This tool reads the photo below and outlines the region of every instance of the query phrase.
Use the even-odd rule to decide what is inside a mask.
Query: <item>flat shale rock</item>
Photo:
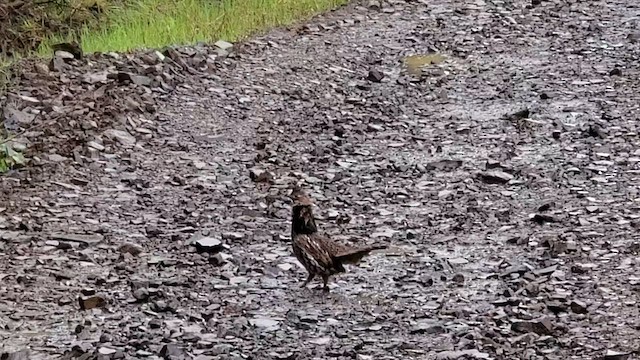
[[[90,296],[80,296],[78,299],[79,305],[81,310],[89,310],[106,306],[107,302],[106,298],[100,295],[94,295]]]
[[[604,360],[626,360],[631,358],[632,354],[632,353],[629,352],[625,353],[612,350],[607,350],[604,356]]]
[[[197,251],[200,252],[215,253],[220,251],[223,249],[223,245],[222,240],[214,237],[207,236],[192,241]]]
[[[274,331],[278,329],[279,329],[280,325],[279,326],[279,321],[274,319],[268,318],[255,318],[249,320],[249,323],[257,328],[267,331]]]
[[[426,170],[452,171],[456,169],[462,165],[463,161],[461,160],[457,160],[443,159],[445,160],[441,160],[427,163],[426,166]]]
[[[522,333],[526,333],[531,332],[535,333],[539,335],[549,335],[553,334],[553,325],[550,319],[545,317],[537,320],[527,321],[517,321],[511,324],[511,330]]]
[[[130,255],[136,256],[142,253],[143,250],[141,246],[135,244],[127,243],[126,243],[121,245],[118,249],[121,253],[132,254]]]
[[[114,140],[122,145],[129,146],[135,145],[136,141],[135,137],[125,130],[109,129],[102,134],[107,138]]]
[[[575,300],[570,303],[570,308],[574,313],[579,314],[584,314],[588,313],[587,305],[583,302],[578,300]]]
[[[184,345],[178,344],[166,344],[162,346],[159,354],[163,359],[170,360],[185,360],[189,358],[187,354],[184,349]]]
[[[104,240],[104,236],[100,234],[84,235],[86,234],[52,234],[49,238],[56,240],[60,240],[80,243],[88,245],[94,245],[99,243]]]
[[[478,176],[480,180],[488,184],[505,184],[514,179],[514,176],[508,173],[501,171],[489,171],[485,172],[481,172]]]
[[[436,359],[443,360],[466,359],[492,359],[488,353],[481,352],[477,350],[459,350],[457,351],[445,351],[441,352],[436,355]]]

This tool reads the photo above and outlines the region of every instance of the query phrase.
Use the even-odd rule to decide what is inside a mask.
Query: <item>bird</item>
[[[299,186],[295,186],[291,194],[293,200],[291,228],[292,247],[295,256],[308,272],[308,276],[300,288],[304,288],[318,275],[323,279],[323,291],[329,292],[328,281],[330,276],[345,272],[344,264],[356,264],[373,250],[385,249],[388,245],[373,245],[354,247],[343,245],[333,241],[327,236],[319,232],[312,209],[312,201]]]

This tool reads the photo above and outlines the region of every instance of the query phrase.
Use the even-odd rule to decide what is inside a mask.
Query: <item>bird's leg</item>
[[[329,276],[327,275],[322,275],[323,283],[324,284],[323,289],[324,292],[329,292],[329,288],[327,284],[328,282]]]
[[[309,282],[315,277],[315,273],[310,272],[305,282],[299,287],[302,288],[306,287]]]

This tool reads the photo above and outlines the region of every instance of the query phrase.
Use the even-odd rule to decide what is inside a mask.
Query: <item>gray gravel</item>
[[[31,167],[0,178],[5,201],[0,206],[0,352],[12,359],[527,359],[633,359],[640,347],[639,289],[640,213],[638,189],[640,152],[637,122],[640,80],[638,10],[633,1],[496,1],[396,0],[380,4],[357,3],[289,29],[280,29],[225,49],[201,46],[166,52],[175,64],[151,52],[123,58],[99,57],[95,63],[58,62],[49,78],[26,77],[13,115],[30,122],[29,111],[42,108],[53,127],[25,134],[24,141],[39,153]],[[320,229],[341,242],[390,244],[332,280],[329,295],[316,288],[298,289],[306,275],[291,252],[289,191],[299,181],[316,201]],[[424,56],[437,50],[444,58]]]

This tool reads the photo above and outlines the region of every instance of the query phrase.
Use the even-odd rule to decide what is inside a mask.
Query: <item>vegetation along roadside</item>
[[[277,26],[286,25],[345,4],[348,0],[190,0],[177,1],[167,0],[18,0],[0,4],[0,17],[8,20],[0,23],[0,96],[3,110],[8,99],[4,96],[11,87],[12,80],[19,76],[21,62],[35,58],[51,57],[53,45],[63,42],[78,42],[85,53],[104,52],[127,52],[139,49],[158,48],[170,45],[185,45],[200,42],[211,42],[221,39],[234,42],[259,31]],[[10,115],[3,112],[0,118],[0,174],[25,163],[24,158],[12,143],[13,134],[5,125],[5,119]]]

